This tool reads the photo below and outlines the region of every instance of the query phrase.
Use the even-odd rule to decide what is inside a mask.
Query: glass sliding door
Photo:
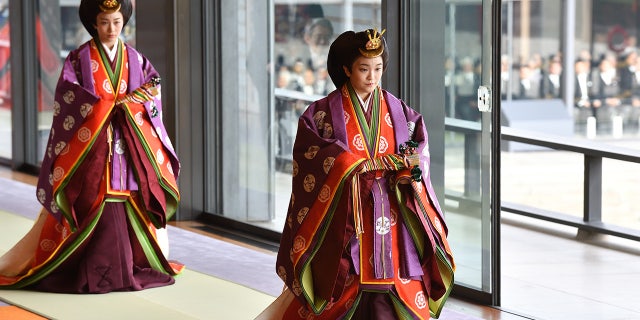
[[[498,244],[497,240],[499,208],[499,187],[497,183],[499,154],[495,149],[500,134],[496,114],[500,115],[499,106],[491,103],[497,91],[492,80],[492,68],[499,49],[492,45],[497,43],[493,32],[495,19],[499,12],[493,9],[499,1],[485,0],[446,0],[445,19],[445,51],[443,80],[444,84],[446,127],[444,136],[445,150],[444,177],[445,195],[444,205],[449,228],[449,235],[457,265],[456,280],[459,292],[470,295],[475,300],[490,304],[498,304]]]

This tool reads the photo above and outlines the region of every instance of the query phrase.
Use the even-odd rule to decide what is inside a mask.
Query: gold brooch
[[[369,29],[367,29],[367,32],[369,40],[365,45],[365,49],[359,48],[360,53],[364,56],[369,58],[373,58],[381,55],[384,49],[382,42],[382,36],[386,30],[385,28],[380,32],[377,31],[377,27],[373,29],[373,35]]]
[[[115,12],[120,10],[120,3],[116,0],[104,0],[99,6],[100,10],[104,12]]]

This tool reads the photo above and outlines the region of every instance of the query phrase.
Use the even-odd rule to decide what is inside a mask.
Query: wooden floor
[[[445,307],[468,316],[473,319],[640,319],[640,310],[636,290],[640,285],[640,250],[636,248],[638,243],[620,241],[616,238],[592,237],[576,234],[575,230],[528,220],[515,216],[503,214],[501,259],[502,263],[502,308],[497,308],[480,305],[452,297]],[[174,226],[220,239],[260,251],[265,249],[254,247],[244,242],[219,236],[203,231],[200,223],[191,221],[171,222]],[[37,177],[9,170],[5,167],[0,166],[0,177],[35,185]]]

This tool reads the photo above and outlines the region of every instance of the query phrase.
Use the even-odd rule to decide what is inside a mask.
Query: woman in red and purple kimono
[[[175,213],[179,200],[177,181],[179,163],[161,119],[162,115],[158,74],[147,59],[118,37],[133,12],[130,0],[82,0],[79,9],[80,19],[93,38],[68,54],[56,88],[53,123],[37,187],[37,197],[44,207],[30,232],[0,259],[0,289],[22,288],[45,291],[72,293],[104,293],[114,291],[132,291],[172,284],[183,266],[167,260],[162,240],[167,220]]]
[[[300,118],[294,148],[292,193],[277,260],[277,272],[288,288],[282,296],[291,295],[292,299],[281,298],[282,319],[426,319],[438,317],[453,285],[454,262],[447,240],[447,227],[430,181],[428,139],[422,116],[397,98],[379,87],[379,81],[387,65],[388,53],[382,33],[372,29],[361,32],[347,31],[339,36],[331,46],[328,58],[328,70],[337,89],[326,97],[311,104]]]

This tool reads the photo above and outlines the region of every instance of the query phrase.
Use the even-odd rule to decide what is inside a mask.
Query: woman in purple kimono
[[[331,46],[328,56],[328,70],[337,89],[324,98],[311,104],[300,118],[293,152],[292,193],[277,260],[277,272],[287,287],[282,296],[263,314],[263,318],[273,317],[272,310],[279,314],[274,318],[291,319],[426,319],[438,317],[452,287],[455,265],[447,240],[447,229],[430,181],[428,139],[422,116],[390,93],[380,88],[379,82],[387,64],[388,54],[383,32],[369,29],[358,33],[347,31],[340,35]]]
[[[104,293],[112,291],[130,291],[173,284],[173,277],[184,267],[178,263],[169,262],[161,245],[162,235],[168,219],[174,214],[179,202],[179,193],[176,181],[179,173],[179,163],[161,119],[162,113],[158,73],[147,59],[118,37],[133,12],[130,0],[82,0],[79,8],[80,20],[93,38],[70,53],[66,59],[56,88],[53,123],[37,187],[37,197],[44,207],[30,232],[0,259],[0,288],[26,288],[36,290],[71,293]]]

